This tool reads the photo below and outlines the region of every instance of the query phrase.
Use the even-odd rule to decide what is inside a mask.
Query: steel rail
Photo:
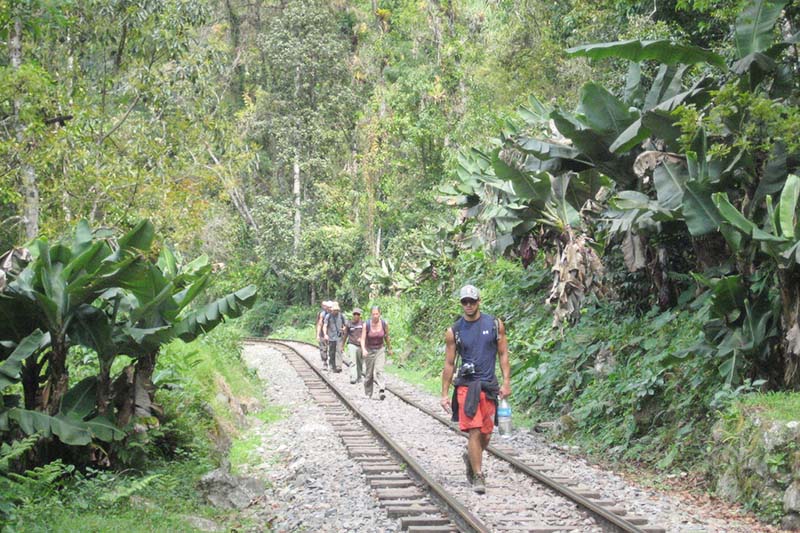
[[[602,522],[613,527],[617,531],[628,533],[645,533],[642,529],[598,505],[577,493],[568,487],[550,478],[490,444],[486,449],[497,457],[507,462],[516,469],[535,479],[547,487],[581,506]],[[454,422],[418,404],[403,394],[391,388],[387,384],[386,389],[405,402],[437,420],[457,433],[461,434],[464,438],[468,438],[467,434],[461,430]]]
[[[505,461],[519,471],[535,479],[542,484],[581,506],[602,522],[610,526],[616,531],[627,533],[646,533],[642,529],[575,492],[567,486],[556,481],[520,461],[490,444],[487,450],[495,456]],[[464,438],[469,437],[454,422],[418,404],[408,397],[387,385],[386,389],[403,401],[437,420]],[[282,342],[294,342],[316,347],[312,344],[302,341],[287,341]]]
[[[354,414],[395,454],[401,459],[418,478],[455,516],[454,520],[458,526],[466,525],[470,530],[479,533],[490,533],[491,529],[465,507],[440,484],[425,472],[424,468],[385,432],[379,427],[344,395],[323,373],[295,348],[286,343],[291,342],[313,345],[300,341],[268,339],[249,337],[245,341],[264,343],[275,343],[289,349],[304,361]]]

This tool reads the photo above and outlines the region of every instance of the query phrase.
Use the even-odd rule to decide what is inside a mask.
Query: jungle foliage
[[[583,86],[575,112],[534,99],[520,109],[520,120],[507,126],[489,152],[474,150],[461,155],[458,185],[445,189],[451,202],[469,209],[465,217],[478,224],[472,238],[502,253],[515,245],[519,254],[528,257],[543,248],[550,255],[556,279],[549,300],[556,303],[556,323],[577,320],[586,293],[603,290],[597,279],[604,273],[596,253],[622,253],[629,272],[644,271],[652,284],[654,299],[662,311],[675,307],[693,289],[711,300],[710,314],[704,325],[705,341],[697,346],[695,356],[715,359],[728,385],[738,385],[744,377],[767,379],[774,388],[800,386],[798,335],[799,257],[797,253],[798,145],[794,134],[798,121],[795,42],[796,12],[783,1],[748,2],[737,18],[727,58],[693,45],[666,40],[631,40],[571,47],[568,54],[596,59],[619,58],[629,63],[623,91],[618,94],[592,81]]]
[[[220,311],[240,312],[256,284],[262,297],[246,320],[253,333],[306,330],[319,300],[336,299],[348,306],[384,303],[403,363],[439,371],[442,332],[457,316],[450,297],[465,280],[482,287],[489,310],[507,320],[515,363],[515,398],[543,418],[565,415],[564,423],[619,455],[655,457],[667,447],[670,460],[698,453],[708,414],[739,390],[796,388],[800,379],[798,256],[798,2],[785,0],[597,0],[487,0],[105,1],[0,0],[0,249],[28,248],[10,259],[6,292],[22,303],[5,316],[0,386],[20,396],[18,405],[4,406],[0,421],[78,441],[104,442],[98,456],[126,451],[118,431],[127,427],[138,385],[156,381],[154,371],[161,344],[204,328],[189,301],[206,288]],[[75,358],[97,361],[93,372],[75,371]],[[163,235],[174,247],[151,248],[152,234]],[[178,256],[209,258],[184,264]]]
[[[71,238],[51,244],[46,238],[36,239],[28,248],[14,249],[2,257],[0,296],[0,384],[4,400],[0,412],[0,437],[7,443],[19,435],[38,437],[36,453],[25,454],[32,463],[69,456],[79,463],[107,466],[119,462],[125,464],[131,440],[148,428],[157,428],[165,413],[155,401],[154,372],[161,347],[176,338],[188,342],[220,325],[225,317],[238,317],[255,301],[256,289],[252,285],[197,307],[189,307],[208,285],[212,272],[206,256],[185,264],[165,245],[156,261],[148,258],[155,237],[152,224],[146,219],[118,238],[105,231],[93,232],[85,221],[79,222]],[[95,371],[71,385],[69,355],[72,347],[85,349],[96,357]],[[124,356],[127,364],[112,374],[115,360]]]

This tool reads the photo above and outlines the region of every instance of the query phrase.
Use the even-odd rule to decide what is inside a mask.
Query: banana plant
[[[760,225],[750,219],[731,203],[726,193],[717,193],[712,197],[723,219],[721,230],[731,248],[737,256],[756,257],[760,254],[770,258],[764,268],[775,267],[780,294],[780,312],[774,312],[774,327],[783,329],[782,345],[784,374],[782,378],[785,384],[790,385],[796,383],[800,377],[800,227],[798,221],[797,208],[800,195],[800,177],[792,173],[786,178],[777,206],[773,206],[772,197],[766,195],[767,214]]]
[[[94,238],[87,223],[83,221],[78,224],[72,238],[68,242],[51,244],[44,238],[35,240],[31,249],[31,262],[4,288],[2,301],[5,316],[14,315],[13,325],[23,331],[24,322],[29,322],[29,331],[40,327],[49,334],[49,344],[45,360],[28,360],[31,367],[26,370],[31,379],[25,380],[26,398],[40,397],[42,403],[36,407],[54,414],[58,412],[62,398],[68,389],[69,379],[66,357],[70,345],[69,334],[77,316],[106,290],[140,276],[144,260],[141,251],[149,248],[153,238],[153,228],[149,221],[143,221],[121,238],[113,250],[111,240]],[[38,392],[38,376],[46,361],[47,381],[43,390]]]
[[[177,338],[189,342],[220,324],[225,317],[235,318],[251,307],[256,298],[256,288],[251,285],[215,300],[197,309],[189,307],[207,287],[211,276],[211,265],[205,255],[183,265],[170,248],[164,245],[157,261],[146,265],[143,269],[144,275],[124,282],[121,286],[104,292],[99,299],[99,304],[77,316],[82,326],[75,334],[75,340],[95,350],[100,360],[97,388],[97,406],[100,413],[107,413],[111,401],[118,406],[117,423],[124,427],[135,414],[148,417],[159,411],[153,401],[154,388],[152,378],[161,346]],[[119,388],[125,397],[111,398],[111,381],[110,370],[114,359],[121,354],[128,355],[136,361],[131,383]],[[123,373],[120,380],[129,374]]]
[[[94,439],[109,442],[125,437],[124,428],[134,412],[137,397],[146,407],[152,404],[143,400],[142,389],[152,394],[151,376],[159,346],[176,338],[189,341],[212,329],[227,317],[239,316],[254,303],[256,288],[250,286],[196,308],[189,307],[208,285],[212,269],[204,256],[182,266],[168,247],[164,246],[157,262],[153,264],[143,256],[152,246],[154,231],[149,221],[143,221],[115,242],[109,234],[93,234],[85,222],[80,222],[70,240],[52,245],[42,238],[34,242],[33,252],[24,268],[7,270],[8,285],[0,292],[0,375],[1,387],[22,381],[25,400],[24,407],[11,395],[3,395],[9,403],[0,410],[0,431],[8,430],[12,420],[24,431],[57,436],[64,444],[83,445]],[[100,372],[69,388],[65,353],[71,345],[88,346],[98,354]],[[136,361],[139,387],[120,388],[123,398],[111,398],[111,365],[119,354],[129,355]],[[110,405],[122,405],[114,422]],[[47,382],[43,390],[40,385],[43,379]]]

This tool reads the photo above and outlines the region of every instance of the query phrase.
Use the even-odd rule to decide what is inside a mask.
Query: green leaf
[[[203,308],[188,315],[174,326],[176,335],[186,342],[189,342],[201,334],[211,330],[223,321],[225,317],[234,318],[239,316],[252,306],[256,299],[257,289],[253,284],[208,304]]]
[[[750,54],[763,51],[774,43],[773,29],[780,15],[787,0],[753,0],[742,12],[737,19],[735,27],[735,34],[734,39],[737,52],[737,57],[741,59]]]
[[[791,174],[787,178],[783,190],[778,207],[780,224],[780,229],[783,236],[791,239],[795,239],[795,232],[797,213],[796,213],[798,198],[800,194],[800,179],[797,175]]]
[[[641,105],[641,101],[644,95],[641,80],[641,65],[637,62],[630,62],[626,79],[626,84],[623,95],[623,100],[628,104],[632,106],[638,107]]]
[[[76,256],[81,254],[92,243],[93,237],[91,230],[87,221],[85,220],[80,220],[76,226],[72,246],[72,255]]]
[[[24,360],[42,347],[43,341],[47,341],[50,337],[37,328],[34,332],[22,339],[11,354],[4,360],[0,364],[0,391],[13,384],[19,382],[19,375],[21,368],[21,364]]]
[[[728,318],[737,311],[741,310],[745,300],[746,291],[740,275],[723,277],[715,283],[712,290],[711,305],[711,311],[713,316],[721,318]]]
[[[776,193],[782,189],[786,180],[787,171],[787,156],[785,146],[782,142],[776,142],[771,152],[762,177],[758,185],[751,204],[753,209],[760,207],[762,200],[767,196]]]
[[[43,437],[48,437],[54,434],[66,445],[84,446],[91,443],[91,434],[86,424],[78,420],[65,417],[54,417],[44,413],[17,408],[13,408],[8,413],[9,419],[16,421],[24,432],[29,435],[40,433]]]
[[[710,233],[717,229],[721,220],[720,216],[710,197],[710,193],[702,184],[692,181],[687,182],[684,197],[684,204],[682,211],[691,235],[696,237]]]
[[[609,148],[609,151],[616,153],[623,153],[628,151],[637,146],[651,135],[650,130],[644,127],[641,118],[636,120],[616,138]]]
[[[119,429],[111,420],[103,416],[97,416],[85,422],[84,423],[94,438],[104,442],[111,442],[125,438],[126,434],[123,430]]]
[[[177,276],[177,263],[175,255],[169,246],[165,243],[162,247],[157,263],[158,268],[164,273],[167,278],[172,279]]]
[[[685,185],[688,179],[688,174],[685,167],[681,164],[666,163],[656,167],[653,174],[656,191],[659,202],[662,207],[671,211],[679,208],[683,201]]]
[[[529,95],[528,106],[520,106],[518,112],[523,119],[530,125],[537,125],[542,123],[546,123],[549,119],[549,114],[553,110],[543,104],[533,95]]]
[[[650,41],[632,40],[576,46],[567,50],[567,54],[575,56],[583,56],[595,59],[616,57],[639,63],[646,60],[653,60],[669,65],[682,64],[707,63],[725,69],[725,62],[722,56],[715,53],[696,46],[673,43],[668,40],[656,40]]]
[[[70,388],[64,396],[63,395],[60,411],[63,415],[78,419],[82,419],[88,416],[95,408],[98,380],[96,376],[89,376]]]
[[[155,232],[154,227],[149,220],[145,219],[137,224],[132,230],[119,239],[119,243],[120,249],[133,249],[141,251],[146,251],[151,248]]]
[[[586,119],[587,125],[598,134],[616,139],[634,121],[638,118],[637,114],[629,111],[628,106],[600,85],[590,82],[583,86],[578,110]]]
[[[726,193],[722,192],[712,194],[713,201],[723,219],[732,226],[749,237],[752,236],[753,232],[758,227],[753,222],[749,220],[730,203]]]

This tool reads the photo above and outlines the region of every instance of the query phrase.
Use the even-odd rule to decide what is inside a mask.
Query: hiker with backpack
[[[327,367],[328,349],[327,341],[325,339],[323,328],[325,319],[329,311],[331,301],[322,301],[321,308],[317,315],[316,326],[316,332],[319,345],[320,355],[324,367]]]
[[[390,356],[392,354],[388,328],[388,324],[381,317],[380,308],[375,306],[371,308],[371,316],[362,331],[361,344],[365,368],[364,379],[364,388],[366,396],[372,397],[374,387],[377,387],[380,401],[385,399],[385,382],[383,374],[387,350]]]
[[[468,432],[467,451],[462,455],[465,465],[467,479],[476,493],[485,494],[485,475],[482,470],[482,455],[488,446],[496,420],[498,398],[505,398],[511,395],[508,346],[504,324],[498,319],[480,311],[480,291],[472,285],[465,285],[460,289],[459,296],[463,314],[446,332],[445,362],[442,374],[441,404],[445,411],[452,413],[452,421],[458,421],[461,430]],[[495,368],[498,358],[503,377],[502,385],[498,382]],[[448,395],[451,380],[455,388],[451,399]],[[458,371],[454,382],[453,377],[458,365]]]
[[[350,367],[350,383],[354,384],[362,380],[363,373],[363,353],[361,345],[361,340],[364,323],[361,319],[362,310],[356,307],[352,311],[352,319],[346,322],[344,328],[344,334],[347,353],[347,361]]]
[[[325,318],[323,324],[324,339],[327,343],[328,349],[328,362],[323,363],[323,370],[329,367],[333,372],[338,373],[342,371],[341,356],[341,341],[343,337],[344,321],[343,315],[341,314],[338,302],[332,301],[330,307],[330,311]]]

